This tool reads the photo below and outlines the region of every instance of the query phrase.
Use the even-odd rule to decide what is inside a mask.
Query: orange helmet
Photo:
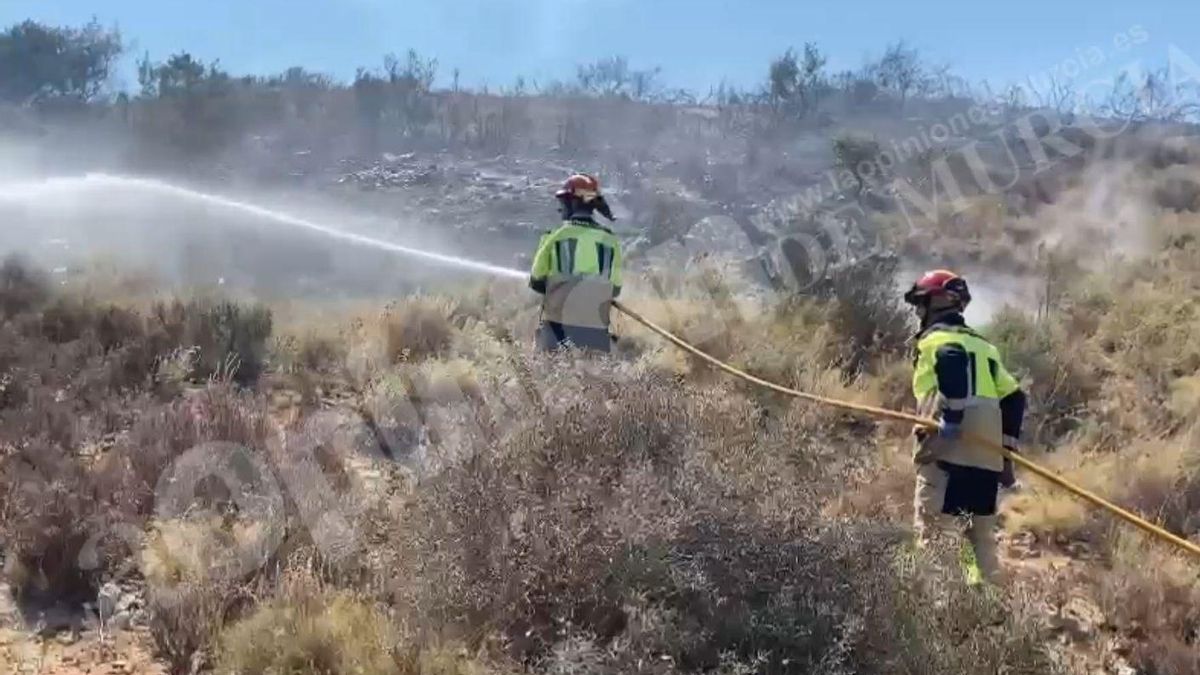
[[[560,199],[575,196],[585,203],[590,203],[601,196],[599,180],[595,177],[587,174],[575,174],[568,178],[556,195]]]
[[[956,305],[961,309],[965,309],[971,299],[969,288],[965,279],[950,270],[932,270],[924,273],[913,285],[903,298],[907,303],[916,306],[929,306],[935,299],[941,306],[952,306]]]

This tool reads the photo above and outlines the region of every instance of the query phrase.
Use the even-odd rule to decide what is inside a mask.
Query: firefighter
[[[916,464],[915,525],[918,546],[925,546],[932,536],[961,524],[970,545],[966,562],[967,580],[973,585],[1000,581],[995,531],[999,487],[1014,485],[1012,462],[974,439],[987,439],[1016,453],[1026,403],[1025,394],[1003,364],[998,349],[966,324],[962,313],[972,299],[966,280],[949,270],[933,270],[922,275],[905,295],[905,301],[914,307],[921,323],[915,341],[913,388],[921,413],[939,420],[939,430],[916,429]]]
[[[597,223],[593,214],[598,212],[610,221],[616,220],[600,189],[599,181],[592,175],[576,174],[567,179],[556,195],[563,221],[559,228],[543,236],[534,255],[529,286],[543,296],[542,317],[537,340],[539,349],[549,351],[570,346],[607,353],[611,350],[610,313],[612,301],[620,294],[622,281],[622,253],[619,241],[611,230]]]

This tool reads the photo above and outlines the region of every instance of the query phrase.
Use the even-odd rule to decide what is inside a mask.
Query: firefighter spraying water
[[[615,219],[595,177],[583,173],[569,177],[556,195],[563,220],[562,226],[542,237],[534,256],[530,278],[530,288],[543,296],[542,319],[537,338],[538,349],[546,351],[572,346],[603,352],[610,351],[612,340],[610,332],[610,309],[612,300],[620,294],[622,282],[622,246],[612,231],[596,222],[594,216],[597,212],[610,221]]]

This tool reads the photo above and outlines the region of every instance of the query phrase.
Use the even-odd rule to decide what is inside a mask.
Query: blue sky
[[[1171,44],[1200,59],[1200,3],[1196,0],[1011,0],[1001,3],[954,0],[860,0],[856,2],[809,0],[0,0],[0,25],[30,18],[56,24],[79,24],[94,16],[107,25],[118,25],[139,54],[147,50],[157,60],[182,49],[206,60],[218,59],[233,72],[271,73],[296,64],[348,79],[358,65],[377,66],[383,54],[414,48],[440,59],[443,84],[458,66],[466,84],[510,85],[518,74],[542,80],[571,75],[574,64],[612,54],[626,54],[635,65],[661,65],[668,82],[702,91],[723,78],[745,85],[762,79],[769,59],[789,46],[815,40],[830,57],[830,68],[854,67],[895,39],[904,38],[934,60],[946,63],[972,81],[1013,82],[1079,61],[1084,76],[1113,70],[1135,60],[1164,62]],[[1118,52],[1113,38],[1132,33],[1143,38],[1134,46]],[[126,64],[122,77],[132,85],[131,64]]]

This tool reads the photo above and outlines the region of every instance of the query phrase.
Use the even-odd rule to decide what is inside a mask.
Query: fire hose
[[[779,394],[884,420],[909,423],[936,430],[940,425],[934,420],[907,413],[835,399],[801,391],[764,380],[735,367],[708,354],[618,301],[614,301],[612,307],[689,354],[741,380]],[[1155,524],[1019,454],[992,440],[968,434],[963,437],[1003,456],[1016,465],[1065,490],[1077,497],[1158,539],[1169,543],[1200,558],[1200,546]]]

